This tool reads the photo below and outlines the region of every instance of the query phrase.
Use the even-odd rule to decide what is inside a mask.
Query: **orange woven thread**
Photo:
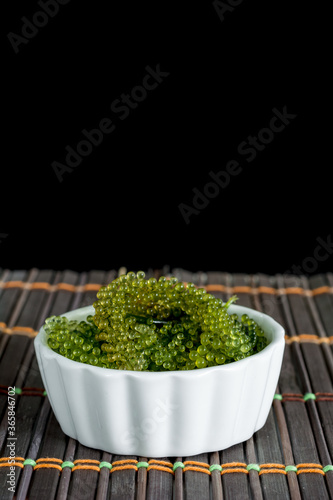
[[[291,294],[303,294],[305,290],[303,288],[299,287],[287,287],[283,289],[284,291],[284,293]]]
[[[266,286],[259,286],[257,289],[258,293],[262,293],[271,294],[275,295],[277,291],[275,288]]]
[[[163,465],[164,466],[173,468],[173,464],[172,463],[167,461],[163,461],[152,459],[151,458],[148,462],[149,466],[151,464]]]
[[[119,460],[112,463],[112,466],[116,465],[131,464],[137,464],[137,460],[133,459],[125,459],[123,460]]]
[[[284,469],[285,467],[285,465],[277,463],[263,463],[265,464],[260,464],[260,468],[280,468]]]
[[[235,467],[237,468],[231,468],[224,470],[221,471],[221,475],[228,473],[244,473],[248,474],[250,472],[245,468],[241,468]]]
[[[157,470],[165,472],[170,472],[168,473],[174,474],[174,472],[171,468],[167,467],[165,467],[158,465],[150,465],[147,469],[147,471],[153,470]]]
[[[0,322],[0,328],[6,328],[7,326],[5,322]]]
[[[97,466],[89,465],[76,465],[71,469],[72,471],[79,470],[93,470],[99,472],[100,470],[101,469]]]
[[[36,464],[40,462],[50,462],[63,463],[63,460],[57,458],[53,458],[50,457],[46,458],[40,458],[36,460]]]
[[[259,472],[259,476],[263,474],[274,473],[278,473],[286,475],[288,473],[284,470],[276,468],[271,468],[273,469],[266,469],[262,470]]]
[[[28,288],[35,289],[50,289],[51,285],[49,283],[45,282],[36,282],[29,284]]]
[[[62,471],[62,467],[60,465],[48,463],[47,464],[41,463],[43,464],[38,464],[34,466],[34,470],[44,468],[53,468],[59,470],[60,472]]]
[[[75,292],[77,288],[75,285],[73,285],[65,283],[60,283],[55,286],[56,291],[57,290],[65,290],[73,292]]]
[[[203,462],[195,461],[185,461],[183,462],[184,466],[185,466],[189,464],[189,465],[193,465],[200,466],[206,468],[210,469],[208,468],[210,467],[209,464]]]
[[[102,287],[100,286],[102,285],[98,284],[90,283],[92,284],[87,284],[83,285],[84,292],[85,291],[97,291]]]
[[[30,327],[26,327],[22,326],[23,327],[18,326],[10,328],[7,327],[5,323],[0,323],[0,329],[3,333],[12,334],[14,333],[18,335],[27,335],[30,337],[35,337],[38,333],[39,332],[34,330]]]
[[[4,467],[17,466],[22,468],[23,470],[24,466],[22,463],[14,461],[13,463],[0,463],[0,467]]]
[[[217,285],[212,284],[210,285],[206,285],[205,287],[206,291],[216,291],[225,292],[227,289],[227,287],[221,284],[215,284]]]
[[[311,290],[312,295],[314,296],[325,293],[329,293],[332,292],[332,288],[328,286],[322,286],[315,289]]]
[[[4,283],[3,287],[6,288],[14,288],[18,287],[18,288],[23,286],[23,282],[21,281],[9,281],[5,283]]]
[[[229,462],[231,463],[227,463],[221,464],[222,469],[223,468],[228,467],[246,467],[247,464],[240,462]]]
[[[304,340],[305,342],[314,343],[319,343],[317,344],[326,343],[330,343],[331,341],[331,337],[319,337],[318,335],[310,334],[300,334],[299,336],[300,340]]]
[[[298,470],[296,474],[298,475],[302,473],[318,473],[324,476],[325,474],[321,469],[315,468],[303,468],[305,469]]]
[[[298,342],[299,344],[300,340],[298,336],[291,336],[285,335],[285,340],[286,344],[290,344],[294,342]]]
[[[255,289],[248,286],[235,286],[231,288],[233,288],[233,292],[236,293],[250,293]]]
[[[112,473],[116,471],[123,470],[133,470],[137,471],[138,470],[136,465],[126,464],[128,465],[122,465],[114,467],[112,467],[111,471],[110,469],[110,473]]]
[[[333,393],[323,392],[318,392],[314,394],[316,395],[316,401],[333,401]]]
[[[302,394],[294,393],[282,393],[283,401],[299,401],[303,403],[305,402]]]
[[[22,395],[27,396],[40,396],[44,397],[44,390],[43,388],[31,387],[24,387],[23,389],[22,387],[21,397]],[[55,459],[58,460],[60,459]]]
[[[318,344],[328,343],[327,344],[333,343],[333,336],[327,337],[319,337],[318,335],[310,334],[301,334],[296,336],[291,336],[285,335],[285,340],[287,344],[291,344],[293,342],[299,342],[297,343],[304,342]]]
[[[91,459],[77,459],[72,463],[76,464],[81,463],[98,464],[100,463],[100,461]]]
[[[309,296],[314,296],[325,293],[333,293],[333,287],[327,286],[321,286],[311,290],[298,287],[275,288],[263,285],[258,287],[244,286],[235,286],[233,287],[220,284],[210,284],[202,287],[209,291],[213,291],[249,293],[287,294],[297,294]],[[96,283],[88,283],[84,285],[74,285],[66,283],[60,283],[56,285],[52,285],[46,282],[39,282],[31,283],[18,280],[11,280],[13,281],[0,282],[0,287],[5,288],[15,288],[38,289],[47,289],[51,291],[55,291],[60,289],[72,291],[97,291],[104,285]],[[186,286],[188,282],[183,282]]]
[[[299,463],[301,464],[297,464],[296,467],[297,469],[305,467],[307,468],[311,468],[315,467],[321,469],[324,467],[320,464],[314,463]]]
[[[323,343],[327,343],[327,344],[331,342],[332,340],[332,338],[326,337],[321,337],[318,339],[318,343],[320,344]]]
[[[2,457],[1,459],[0,457],[0,462],[3,462],[11,460],[19,461],[23,461],[26,459],[22,457]]]
[[[293,397],[284,397],[283,399],[284,403],[286,401],[295,401],[304,403],[305,402],[303,398]]]
[[[14,331],[18,331],[30,333],[34,334],[35,332],[35,330],[33,328],[29,327],[19,326],[16,326],[11,328],[11,329],[14,333]]]
[[[211,473],[208,469],[202,468],[195,466],[187,466],[183,468],[183,472],[189,471],[193,471],[205,473],[209,475],[211,475]]]

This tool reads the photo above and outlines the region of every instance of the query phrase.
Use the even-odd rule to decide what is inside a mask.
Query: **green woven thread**
[[[139,462],[136,464],[137,468],[145,467],[148,468],[149,466],[148,462],[142,461],[144,462]]]
[[[280,394],[275,394],[273,399],[276,400],[282,400],[283,398],[284,397]]]
[[[21,394],[22,393],[22,389],[20,388],[16,388],[15,386],[15,393],[17,394]]]
[[[62,468],[68,467],[72,468],[74,467],[74,463],[70,461],[64,461],[61,465]]]
[[[181,462],[175,462],[173,466],[173,470],[174,472],[177,468],[181,467],[183,469],[185,467],[183,463]]]
[[[220,472],[222,471],[222,467],[218,464],[214,464],[209,467],[209,471],[211,472],[215,470],[219,470]]]
[[[293,472],[297,472],[297,467],[293,465],[289,465],[285,467],[285,471],[287,472],[291,471]]]
[[[261,468],[260,469],[260,465],[253,463],[249,464],[248,464],[246,468],[248,471],[253,470],[257,470],[255,471],[260,472]]]
[[[33,460],[28,458],[23,462],[24,467],[26,465],[30,465],[34,467],[36,464],[37,463]]]
[[[46,390],[44,390],[42,394],[44,395],[42,396],[46,396],[47,394]]]
[[[325,473],[329,471],[333,471],[333,465],[329,465],[331,464],[324,466],[322,470],[323,470],[324,474]]]
[[[305,402],[310,399],[315,400],[316,400],[316,395],[313,393],[307,393],[305,394],[304,394],[303,398]]]
[[[101,463],[100,461],[99,467],[100,469],[105,467],[111,470],[112,468],[112,464],[106,461],[102,461]]]

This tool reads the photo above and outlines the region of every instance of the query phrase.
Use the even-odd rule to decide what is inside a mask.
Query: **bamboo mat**
[[[309,276],[251,275],[205,272],[191,273],[181,269],[166,269],[146,273],[155,277],[169,273],[184,281],[192,281],[224,300],[235,292],[239,297],[238,304],[266,312],[283,325],[286,331],[286,345],[281,374],[266,425],[247,441],[224,450],[190,457],[163,457],[159,458],[118,456],[85,447],[63,434],[53,414],[43,387],[34,352],[33,338],[47,316],[59,314],[94,303],[98,287],[107,283],[125,270],[97,271],[78,273],[68,270],[61,272],[49,270],[0,270],[0,499],[64,499],[161,500],[284,499],[333,499],[333,350],[333,273]],[[8,419],[13,408],[15,412],[15,464],[11,471],[8,461],[10,455]],[[10,492],[11,477],[15,485]],[[9,393],[14,404],[9,405]]]

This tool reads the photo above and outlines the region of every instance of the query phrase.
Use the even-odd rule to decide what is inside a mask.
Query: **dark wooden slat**
[[[26,457],[30,442],[32,433],[42,404],[43,404],[44,398],[40,396],[16,396],[15,411],[15,437],[17,438],[15,442],[15,455],[17,456]],[[8,456],[8,450],[6,449],[8,436],[7,432],[8,424],[7,412],[6,412],[1,423],[1,431],[0,435],[1,447],[3,447],[2,456]],[[0,468],[0,491],[7,491],[7,496],[3,498],[12,498],[13,495],[7,490],[7,468]],[[39,373],[35,368],[32,374],[33,376],[28,379],[29,386],[40,387],[40,381],[36,379],[35,375]],[[21,468],[16,467],[15,472],[15,477],[16,485],[19,484],[21,473]]]
[[[0,321],[7,323],[12,312],[13,308],[17,302],[18,298],[22,291],[23,290],[19,287],[15,288],[4,288],[0,290]],[[26,281],[28,274],[26,271],[13,271],[8,274],[7,272],[5,281]]]
[[[16,423],[19,434],[19,444],[17,452],[19,456],[26,456],[31,437],[31,433],[34,427],[40,406],[43,401],[43,397],[39,396],[23,396],[19,398],[16,416]],[[28,339],[28,337],[20,337],[19,342],[22,347],[27,341],[29,344],[23,363],[18,364],[20,370],[16,382],[17,387],[22,388],[24,384],[29,387],[33,387],[42,388],[42,382],[34,352],[33,339]],[[47,315],[48,309],[52,301],[52,295],[46,290],[38,290],[39,299],[44,306],[39,308],[40,315],[33,314],[29,315],[31,305],[31,301],[28,296],[20,312],[17,317],[25,317],[29,326],[36,329],[36,325],[40,326]],[[35,280],[44,282],[48,277],[43,272],[35,275]],[[22,469],[18,469],[17,474],[17,481],[19,481]],[[33,303],[35,301],[37,290],[32,290],[28,293],[35,295]],[[60,281],[61,277],[58,272],[56,283]],[[47,471],[47,474],[54,474],[54,471]],[[26,478],[26,489],[29,485]],[[27,379],[25,380],[27,372],[28,374]],[[39,488],[37,488],[37,497],[38,493]],[[28,311],[24,314],[25,309]]]
[[[3,316],[0,316],[1,320],[5,322],[7,326],[11,328],[16,325],[17,319],[22,309],[29,292],[26,290],[21,291],[21,287],[14,290],[14,294],[10,293],[10,301],[13,306],[9,313],[3,311]],[[7,334],[1,334],[0,347],[0,356],[1,356],[9,340],[10,336]],[[33,282],[38,273],[37,269],[32,269],[27,276],[26,280],[29,283]],[[12,292],[13,289],[6,290],[6,292],[2,298],[3,299],[4,297],[8,298],[8,292]],[[6,306],[9,306],[8,302]]]
[[[320,368],[320,372],[326,383],[324,385],[321,380],[318,381],[315,373],[314,372],[315,379],[313,383],[313,389],[317,392],[324,392],[333,393],[333,352],[329,345],[325,343],[320,345],[321,351],[326,362],[325,365]],[[333,407],[331,402],[325,401],[317,401],[317,406],[328,447],[329,450],[333,450]],[[320,320],[320,316],[315,304],[313,298],[309,296],[306,299],[317,334],[321,338],[328,337]],[[309,288],[308,283],[305,277],[302,277],[302,283],[303,287],[308,290]],[[313,372],[312,368],[308,371]],[[313,361],[311,361],[312,366]]]
[[[68,491],[71,478],[71,467],[64,467],[61,474],[59,482],[56,500],[66,500],[67,498]],[[64,461],[73,463],[76,449],[77,443],[73,438],[69,438],[68,441],[67,446],[64,457]]]
[[[99,284],[102,286],[107,280],[107,273],[103,271],[90,271],[87,275],[86,283],[90,283]],[[83,307],[92,305],[97,299],[96,297],[97,291],[88,291],[83,293],[80,302],[80,306],[78,307]]]
[[[275,417],[273,407],[271,409],[264,427],[255,433],[254,439],[257,451],[258,463],[261,464],[273,463],[280,464],[284,464],[283,456],[280,447],[280,438],[278,430],[276,426]],[[286,500],[290,498],[287,478],[282,474],[271,474],[263,474],[261,477],[261,483],[263,495],[266,500]]]
[[[321,345],[310,343],[303,343],[301,347],[302,352],[311,383],[313,392],[322,392],[333,393],[333,384],[325,361],[325,357]],[[289,299],[291,308],[292,308],[295,320],[297,334],[306,333],[317,335],[319,333],[316,329],[311,316],[308,303],[309,299],[305,297],[300,297],[296,295],[291,295]],[[324,432],[328,450],[333,450],[333,409],[331,404],[326,401],[318,401],[317,408],[320,414],[321,426]],[[304,280],[300,280],[301,285],[304,285]],[[330,458],[325,453],[327,461]]]
[[[276,419],[281,441],[281,446],[285,465],[295,465],[288,429],[281,401],[275,400],[273,403],[275,417]],[[281,324],[285,329],[285,325],[280,305],[280,298],[275,295],[267,293],[262,293],[258,295],[256,304],[257,308],[268,314]],[[298,484],[296,473],[293,471],[289,471],[287,477],[289,488],[289,492],[291,500],[301,500],[301,496]],[[274,277],[263,275],[258,275],[253,278],[253,285],[256,286],[269,287],[276,288],[276,281]],[[281,372],[285,374],[286,369],[289,365],[283,360]],[[290,373],[288,371],[289,381],[294,374],[294,372]],[[280,394],[280,389],[278,385],[277,389],[277,393]],[[295,390],[297,393],[298,387],[297,385]],[[286,349],[289,350],[289,345]]]
[[[16,378],[18,374],[20,366],[24,358],[25,353],[31,341],[32,340],[25,336],[24,337],[17,335],[11,335],[7,343],[5,351],[1,359],[0,370],[0,376],[1,384],[5,386],[14,386]],[[7,396],[3,394],[0,394],[0,418],[3,419],[4,412],[7,407]],[[15,358],[15,363],[12,362]]]
[[[80,470],[76,470],[72,473],[68,493],[69,498],[72,500],[79,500],[85,498],[89,499],[95,497],[95,492],[97,488],[99,476],[99,472],[89,469],[82,469]],[[79,443],[78,442],[75,454],[74,460],[85,459],[101,461],[102,453],[101,451],[86,447]],[[96,465],[95,463],[90,465]]]
[[[253,469],[249,469],[249,479],[251,492],[253,500],[263,500],[263,496],[260,482],[259,478],[258,471]],[[254,440],[253,436],[246,441],[245,448],[246,464],[256,464],[258,463],[255,451]]]
[[[322,293],[324,294],[314,295],[313,299],[317,307],[322,322],[325,330],[328,333],[333,331],[333,317],[332,313],[333,303],[333,294],[329,293]],[[318,274],[320,275],[315,275],[308,278],[309,286],[311,290],[325,286],[330,286],[327,275]]]
[[[48,418],[50,411],[50,406],[48,398],[44,398],[42,406],[37,419],[36,425],[32,434],[29,448],[25,458],[36,460],[45,429],[47,424]],[[18,485],[16,500],[26,500],[31,478],[33,473],[33,465],[25,465]]]
[[[136,476],[137,472],[133,469],[129,469],[125,470],[121,470],[115,471],[111,473],[111,484],[110,491],[112,500],[135,500],[136,490]],[[137,457],[133,456],[125,456],[113,455],[113,463],[117,461],[122,460],[130,459],[137,460]]]
[[[202,272],[195,273],[182,269],[178,268],[175,268],[170,272],[170,276],[175,276],[180,281],[188,282],[192,282],[196,284],[198,286],[203,286],[206,284],[207,278],[207,274]]]
[[[274,408],[274,411],[277,422],[281,439],[281,445],[283,452],[284,459],[284,463],[286,466],[291,465],[295,466],[295,461],[293,455],[288,429],[281,401],[275,400],[273,404]],[[301,500],[301,495],[298,484],[296,472],[294,471],[288,471],[287,476],[288,483],[289,487],[289,491],[291,500]]]
[[[330,305],[328,294],[315,295],[314,297],[307,297],[308,304],[312,317],[314,323],[319,336],[322,337],[328,337],[328,332],[333,331],[333,320],[328,324],[322,323],[327,319],[328,312],[332,313],[333,305],[328,309]],[[326,362],[327,369],[330,375],[331,380],[333,380],[333,350],[331,346],[322,342],[321,346]],[[309,280],[308,280],[303,276],[303,285],[308,291],[310,288]],[[321,285],[317,286],[328,286],[324,279],[320,280]]]
[[[173,483],[174,479],[172,474],[168,472],[156,470],[150,470],[148,473],[147,494],[147,500],[154,500],[160,498],[164,500],[173,500]],[[165,458],[154,459],[169,462],[169,458],[163,457]]]
[[[223,492],[225,500],[243,500],[250,499],[250,492],[249,488],[248,475],[242,472],[236,472],[234,473],[226,473],[222,475]],[[221,452],[221,463],[223,464],[236,462],[245,463],[245,459],[243,443],[239,443]]]
[[[70,310],[71,308],[71,304],[73,301],[75,295],[72,291],[59,289],[57,292],[53,292],[50,294],[53,299],[52,306],[52,314],[50,311],[50,315],[60,315]],[[76,286],[80,284],[80,277],[78,273],[71,271],[65,270],[58,279],[53,282],[57,284],[61,282]],[[45,320],[45,318],[42,319]]]
[[[63,459],[66,448],[67,440],[60,427],[52,411],[51,410],[49,419],[44,433],[42,442],[38,454],[38,458],[52,458]],[[29,500],[40,500],[40,498],[47,498],[51,500],[55,498],[56,493],[61,472],[57,469],[51,468],[41,468],[35,470],[30,483],[28,494]]]
[[[11,271],[8,269],[4,269],[0,268],[0,282],[7,282],[9,279],[9,275],[10,277]],[[3,292],[3,288],[1,286],[0,289],[0,301]],[[25,273],[25,271],[22,272]]]
[[[333,288],[333,272],[328,272],[327,274],[326,272],[325,278],[327,281],[328,285],[332,288]],[[333,308],[333,295],[331,292],[330,297],[332,306]]]
[[[184,488],[185,486],[184,496],[185,500],[199,500],[209,498],[210,484],[210,476],[203,472],[189,470],[184,473],[185,475],[185,479]],[[192,461],[201,462],[206,464],[210,462],[208,462],[208,453],[204,453],[189,457],[186,457],[184,461]]]
[[[44,303],[48,297],[48,291],[41,289],[31,289],[27,295],[26,301],[17,319],[16,326],[33,327],[40,322],[38,322]],[[43,270],[38,272],[36,277],[34,281],[39,282],[44,282],[53,283],[55,276],[55,272],[50,270]]]
[[[140,467],[137,474],[137,495],[136,500],[145,500],[146,498],[147,486],[147,468],[145,467]],[[140,462],[144,462],[148,463],[148,458],[146,457],[139,457],[138,461]]]
[[[183,472],[182,467],[179,467],[175,469],[174,485],[174,500],[184,500],[184,491]],[[174,459],[174,462],[182,462],[182,457],[178,457]]]
[[[308,400],[305,407],[304,402],[286,401],[284,404],[285,415],[293,448],[293,452],[296,463],[320,463],[320,459],[323,465],[329,463],[330,459],[317,410],[313,400]],[[299,343],[293,342],[290,346],[286,345],[283,363],[283,369],[281,373],[279,382],[282,392],[287,393],[298,393],[303,394],[307,392],[313,392],[305,363]],[[317,496],[324,499],[329,498],[326,485],[324,478],[318,474],[312,474],[310,478],[308,474],[300,474],[298,478],[300,486],[303,491],[304,498],[315,498]],[[295,316],[296,311],[292,309],[291,302],[295,305],[295,301],[291,301],[288,295],[288,301],[284,300],[282,304],[287,326],[287,333],[292,336],[296,335],[297,331],[294,325],[297,320]],[[281,276],[277,276],[277,287],[284,288],[290,281],[284,282]]]
[[[264,427],[257,431],[254,436],[254,441],[259,464],[272,463],[283,464],[283,457],[280,445],[280,438],[278,429],[276,425],[273,408],[271,408]],[[288,484],[286,478],[283,474],[274,474],[263,474],[260,479],[263,497],[268,500],[283,500],[289,498]],[[242,293],[243,302],[245,302],[255,309],[261,311],[262,307],[258,295],[251,296],[249,293]],[[253,277],[238,275],[235,286],[247,286],[254,287],[257,280]]]
[[[31,433],[35,427],[36,419],[42,404],[49,410],[48,402],[43,401],[44,396],[23,396],[18,399],[16,411],[16,427],[19,434],[17,455],[25,457],[31,447]],[[26,337],[20,337],[19,341],[21,346],[28,341],[28,346],[23,363],[19,363],[20,369],[15,383],[17,387],[21,388],[24,384],[28,387],[33,387],[42,388],[42,382],[34,351],[33,340]],[[38,290],[38,299],[40,303],[39,308],[36,305],[36,294],[37,290],[31,290],[25,301],[22,304],[22,309],[17,315],[18,319],[24,317],[27,325],[33,328],[41,324],[40,318],[35,310],[31,311],[32,306],[39,310],[40,314],[46,316],[48,308],[51,302],[49,292],[44,290]],[[22,487],[24,492],[28,490],[31,476],[31,465],[23,472]],[[35,273],[35,279],[44,282],[47,278],[51,278],[54,273],[44,272],[39,273]],[[19,468],[16,475],[17,483],[20,479],[21,471]],[[36,447],[32,447],[32,452],[36,455],[38,451]],[[31,456],[27,458],[36,459]],[[34,295],[33,300],[30,297]]]
[[[110,482],[110,472],[108,468],[106,467],[102,467],[100,471],[99,476],[98,485],[96,495],[96,500],[104,500],[107,498],[109,490]],[[111,463],[112,459],[112,455],[110,453],[104,452],[103,452],[101,461],[103,462],[107,462]]]
[[[212,500],[223,500],[224,496],[223,497],[222,480],[220,471],[216,469],[211,471],[211,488]],[[210,465],[214,465],[216,464],[220,465],[220,461],[219,452],[215,451],[217,452],[212,452],[210,455],[210,459],[209,463]]]
[[[231,283],[233,287],[242,287],[251,286],[251,277],[248,275],[242,273],[239,273],[232,275],[232,279]],[[238,291],[237,290],[233,293],[236,294],[238,298],[236,304],[251,308],[255,308],[254,307],[253,299],[250,293]]]

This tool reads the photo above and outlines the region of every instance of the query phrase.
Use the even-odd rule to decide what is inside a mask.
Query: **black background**
[[[20,43],[16,54],[7,34],[22,35],[23,15],[30,21],[41,8],[36,1],[16,1],[7,11],[3,28],[3,159],[0,177],[1,209],[0,267],[14,269],[30,267],[77,270],[127,268],[131,270],[170,267],[209,271],[284,273],[299,264],[304,273],[332,270],[332,256],[310,268],[304,265],[313,254],[320,236],[325,241],[332,236],[332,186],[329,163],[331,111],[329,107],[328,37],[323,26],[328,15],[322,6],[308,8],[303,3],[243,1],[220,17],[213,2],[202,1],[184,6],[152,3],[95,2],[91,4],[72,0],[60,6],[58,13],[25,44]],[[83,138],[82,129],[93,130],[103,118],[112,118],[117,128],[59,182],[51,165],[55,161],[65,163],[66,146],[75,147]],[[243,170],[198,214],[193,214],[187,225],[179,209],[181,202],[191,206],[195,188],[202,192],[209,179],[209,171],[220,172],[229,160],[238,160]],[[147,67],[158,67],[169,75],[123,121],[110,110],[112,102],[142,83]],[[285,108],[297,117],[248,163],[237,151],[239,144],[269,125],[275,108],[281,111]]]

